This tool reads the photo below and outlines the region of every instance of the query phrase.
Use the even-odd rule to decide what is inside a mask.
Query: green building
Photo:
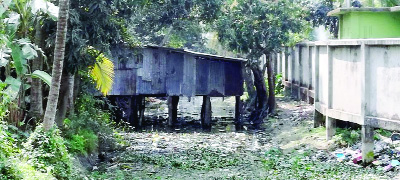
[[[339,39],[353,39],[376,38],[400,38],[400,5],[395,7],[373,8],[342,8],[336,9],[328,13],[329,16],[339,16]]]

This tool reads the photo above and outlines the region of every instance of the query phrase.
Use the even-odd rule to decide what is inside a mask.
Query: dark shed
[[[243,87],[242,66],[245,59],[235,58],[230,58],[213,55],[194,52],[186,50],[153,46],[147,46],[140,50],[142,52],[134,53],[132,49],[119,47],[113,50],[113,61],[115,65],[115,79],[112,90],[108,95],[135,95],[158,96],[162,95],[169,96],[182,96],[191,97],[200,95],[203,96],[220,97],[229,96],[239,96],[243,94]]]
[[[204,96],[204,117],[207,117],[208,109],[211,109],[211,105],[207,106],[210,97],[241,96],[243,93],[243,86],[242,67],[246,59],[225,57],[179,49],[154,46],[147,46],[138,50],[120,46],[112,49],[113,56],[112,60],[115,66],[115,76],[112,90],[108,96],[132,96],[134,100],[131,104],[134,113],[141,111],[142,99],[146,96],[168,96],[172,111],[176,111],[176,107],[180,96],[192,97],[195,96]],[[176,118],[172,117],[170,124],[171,126]],[[139,119],[139,126],[141,122]]]

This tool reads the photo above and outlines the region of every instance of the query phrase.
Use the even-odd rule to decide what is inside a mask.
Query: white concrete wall
[[[313,98],[316,110],[328,117],[370,126],[393,130],[400,130],[400,39],[370,39],[338,40],[302,43],[295,46],[295,50],[285,59],[285,54],[280,54],[280,58],[278,58],[279,69],[287,78],[287,86],[295,97],[303,97],[297,93],[304,93],[304,88],[309,88],[307,96],[315,95]],[[303,89],[302,91],[293,88]]]
[[[360,85],[361,78],[360,69],[361,60],[360,59],[360,47],[356,46],[339,46],[335,47],[332,47],[332,55],[333,61],[332,74],[333,78],[332,91],[331,93],[332,97],[331,103],[333,109],[350,113],[360,114],[361,110],[361,105],[360,107],[361,99],[360,95],[361,90]]]
[[[400,120],[400,45],[397,46],[370,46],[369,51],[369,55],[368,60],[370,63],[367,71],[369,75],[367,78],[369,82],[367,86],[369,96],[368,103],[367,116],[380,117],[395,120]]]
[[[309,67],[310,61],[311,60],[309,57],[309,50],[308,46],[302,46],[300,50],[300,62],[299,60],[300,68],[300,83],[302,87],[308,87],[308,86],[310,83],[310,76],[311,68]]]
[[[316,92],[316,96],[318,100],[317,102],[320,102],[322,106],[327,106],[328,98],[328,73],[329,75],[328,68],[328,56],[327,47],[316,47],[319,49],[319,53],[315,55],[318,56],[318,61],[319,67],[317,67],[319,71],[320,72],[314,76],[318,77],[317,76],[320,78],[316,78],[316,83],[320,84],[319,85],[319,88],[314,87]]]

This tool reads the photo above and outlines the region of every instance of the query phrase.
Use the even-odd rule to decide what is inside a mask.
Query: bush
[[[22,161],[17,158],[13,157],[11,158],[5,162],[4,166],[3,171],[0,172],[0,178],[1,180],[12,179],[35,180],[44,180],[42,179],[51,180],[55,180],[56,178],[52,176],[49,172],[40,172],[38,171],[26,161]]]
[[[91,95],[83,94],[77,99],[76,104],[76,110],[75,114],[64,121],[65,126],[63,131],[68,143],[68,147],[71,152],[82,154],[92,153],[96,151],[98,147],[99,142],[105,146],[102,147],[112,147],[115,143],[113,136],[114,132],[113,128],[114,124],[110,119],[110,113],[102,109],[101,107],[104,106],[105,101],[96,99]]]
[[[336,130],[336,135],[334,135],[332,139],[333,139],[335,143],[342,147],[354,145],[356,142],[360,141],[361,136],[360,134],[360,130],[355,130],[338,128]]]
[[[87,155],[87,153],[89,153],[93,152],[97,149],[98,145],[98,139],[97,135],[95,135],[93,131],[85,129],[78,132],[78,133],[73,135],[69,138],[67,140],[67,146],[70,152],[80,154]]]
[[[284,87],[282,79],[282,74],[280,73],[276,75],[275,80],[275,94],[282,94]]]
[[[282,79],[282,74],[277,74],[275,77],[275,95],[282,94],[284,87]],[[268,79],[266,76],[264,79],[265,84],[267,89],[269,88],[268,83]]]
[[[28,141],[24,144],[24,148],[22,152],[23,157],[35,168],[41,172],[49,172],[58,179],[68,179],[72,171],[72,159],[68,152],[66,147],[64,143],[64,139],[60,135],[60,131],[57,129],[53,129],[45,132],[42,126],[38,126],[28,139]]]

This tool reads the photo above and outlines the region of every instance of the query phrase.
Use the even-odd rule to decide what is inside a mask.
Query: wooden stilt
[[[240,96],[235,96],[235,122],[236,130],[241,130],[243,129],[243,125],[242,110],[242,103],[240,99]]]
[[[211,119],[212,115],[211,108],[211,104],[210,97],[208,96],[203,96],[203,102],[201,112],[201,119],[202,127],[205,129],[211,129]]]
[[[138,123],[138,109],[137,102],[138,96],[132,96],[131,99],[131,104],[130,102],[131,108],[131,113],[129,119],[129,123],[135,127],[137,128],[138,126],[137,121]]]
[[[168,124],[169,126],[173,126],[177,121],[177,109],[179,100],[179,96],[169,96],[168,99],[168,111],[169,115]]]
[[[142,125],[145,119],[144,120],[145,104],[145,98],[144,96],[140,96],[140,98],[138,100],[138,109],[139,113],[138,124],[137,122],[138,126],[138,127],[142,127]]]

